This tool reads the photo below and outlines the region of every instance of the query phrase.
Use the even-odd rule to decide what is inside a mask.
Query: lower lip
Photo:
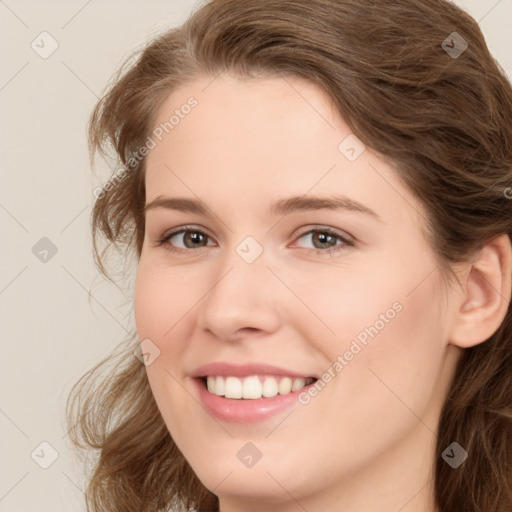
[[[257,399],[228,399],[223,396],[214,395],[207,390],[206,385],[203,379],[195,378],[194,381],[198,389],[201,401],[205,408],[215,417],[220,420],[235,423],[252,423],[265,420],[292,406],[297,400],[299,395],[315,383],[312,383],[298,390],[285,395],[277,395],[273,397]]]

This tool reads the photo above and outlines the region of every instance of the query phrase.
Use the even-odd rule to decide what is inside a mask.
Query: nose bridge
[[[238,243],[230,247],[221,257],[214,285],[210,295],[217,300],[233,300],[231,307],[235,311],[237,304],[246,307],[249,303],[257,304],[268,303],[268,293],[264,291],[268,289],[268,281],[271,274],[267,267],[267,254],[262,245],[252,236],[246,236]]]
[[[235,287],[234,292],[239,294],[240,298],[244,299],[242,291],[256,286],[266,280],[271,273],[267,268],[269,251],[264,249],[263,245],[263,241],[259,242],[253,235],[246,235],[239,241],[228,245],[225,251],[221,255],[217,273],[219,281],[215,280],[218,284],[214,287],[220,289],[226,287],[226,292],[228,288]]]
[[[245,236],[242,241],[226,250],[221,256],[217,266],[212,272],[212,285],[202,304],[200,315],[200,323],[202,327],[215,333],[221,338],[227,339],[233,337],[239,329],[248,328],[263,330],[272,330],[276,328],[278,320],[278,316],[276,308],[277,295],[271,292],[272,286],[271,281],[277,279],[267,267],[268,259],[262,244],[251,236]]]

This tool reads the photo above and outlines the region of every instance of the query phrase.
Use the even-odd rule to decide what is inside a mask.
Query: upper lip
[[[251,363],[240,365],[223,362],[215,362],[200,366],[191,373],[191,377],[198,378],[209,376],[232,376],[241,378],[260,374],[282,376],[288,376],[298,378],[302,378],[315,377],[310,374],[301,373],[287,369],[263,363]]]

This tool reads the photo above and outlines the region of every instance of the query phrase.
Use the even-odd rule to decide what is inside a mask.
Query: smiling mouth
[[[312,376],[308,378],[270,375],[254,375],[241,378],[233,376],[220,376],[210,375],[201,378],[204,385],[210,394],[231,399],[247,399],[252,400],[264,398],[270,398],[280,395],[287,395],[293,392],[299,391],[318,380]]]

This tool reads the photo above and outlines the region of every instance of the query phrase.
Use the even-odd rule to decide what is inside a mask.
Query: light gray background
[[[202,1],[182,0],[121,1],[79,0],[58,1],[0,0],[1,67],[0,72],[0,125],[2,185],[0,189],[0,218],[2,238],[0,269],[0,296],[2,349],[0,399],[0,512],[36,511],[41,512],[82,511],[85,480],[69,449],[63,416],[64,404],[73,383],[126,337],[127,331],[133,328],[132,280],[121,291],[99,275],[93,264],[89,228],[89,217],[93,202],[92,189],[107,180],[108,167],[94,177],[90,171],[85,133],[89,114],[108,81],[123,59],[155,33],[183,22]],[[457,4],[464,8],[479,22],[491,51],[511,78],[512,74],[512,0],[457,0]],[[49,238],[59,251],[45,263],[39,260],[31,249],[43,237]],[[34,458],[43,462],[50,452],[39,444],[44,441],[51,444],[60,455],[48,469],[42,469],[30,456],[37,447]],[[34,39],[41,52],[50,48],[50,40],[37,37],[45,30],[58,42],[58,49],[45,60],[30,47]]]

